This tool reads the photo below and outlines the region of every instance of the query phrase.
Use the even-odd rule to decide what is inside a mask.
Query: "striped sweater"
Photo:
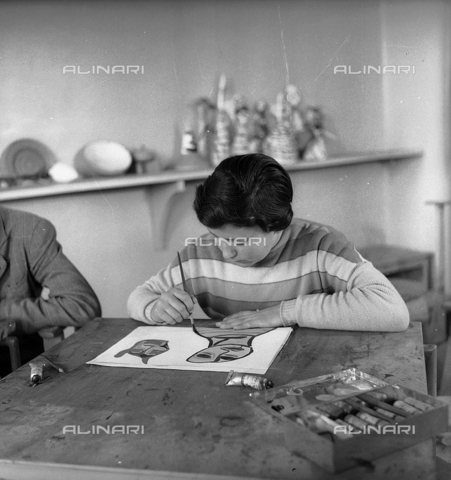
[[[200,306],[209,317],[220,320],[226,316],[242,311],[268,308],[279,305],[282,324],[314,328],[368,331],[401,331],[408,327],[409,315],[405,303],[387,278],[370,263],[364,260],[344,235],[331,227],[295,218],[289,227],[284,230],[279,240],[266,257],[252,267],[242,267],[226,262],[223,258],[220,248],[214,244],[212,235],[208,233],[202,236],[203,242],[185,247],[181,252],[182,263],[188,292],[196,297]],[[178,262],[175,258],[168,267],[162,270],[132,292],[128,301],[128,312],[131,317],[152,325],[149,312],[161,293],[172,287],[183,288]]]

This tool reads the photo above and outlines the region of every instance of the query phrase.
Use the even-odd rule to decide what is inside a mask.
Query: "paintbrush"
[[[61,373],[65,373],[65,370],[60,366],[56,364],[52,361],[46,357],[42,355],[41,356],[44,360],[46,362],[51,366],[57,370]]]
[[[179,252],[177,252],[179,264],[180,271],[182,280],[183,286],[184,291],[187,292],[186,284],[184,274],[183,272],[181,258]],[[193,330],[193,331],[197,333],[197,331],[194,324],[194,320],[192,314],[190,314],[189,317]]]

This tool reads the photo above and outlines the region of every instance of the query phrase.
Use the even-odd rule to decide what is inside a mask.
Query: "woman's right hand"
[[[189,317],[194,308],[194,302],[192,297],[183,290],[172,287],[167,291],[162,293],[160,297],[156,302],[151,311],[151,320],[157,323],[161,323],[173,325],[181,322]]]

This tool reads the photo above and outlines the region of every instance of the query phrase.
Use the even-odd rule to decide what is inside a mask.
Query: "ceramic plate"
[[[49,147],[37,140],[25,138],[13,142],[4,150],[0,159],[2,169],[8,177],[38,177],[46,175],[48,171],[57,161],[56,157]]]

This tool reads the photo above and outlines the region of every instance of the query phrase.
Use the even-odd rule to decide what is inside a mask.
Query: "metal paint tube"
[[[272,381],[262,376],[258,375],[245,374],[237,372],[231,370],[228,375],[225,384],[227,386],[247,386],[253,388],[257,390],[262,390],[272,388],[274,385]]]
[[[424,412],[429,411],[434,409],[434,407],[430,405],[411,397],[404,397],[404,402]]]
[[[370,425],[369,423],[353,415],[346,415],[348,416],[344,417],[344,421],[356,427],[361,430],[365,430],[368,425]]]
[[[346,422],[343,420],[339,419],[335,419],[335,422],[339,424],[340,425],[347,427],[347,429],[351,432],[360,432],[361,430],[354,425],[350,425],[352,424]]]
[[[43,378],[43,372],[45,364],[44,360],[37,362],[30,362],[29,365],[31,369],[30,377],[30,381],[34,384],[37,384],[41,382]]]
[[[405,418],[392,412],[379,407],[374,407],[374,410],[381,414],[394,420],[395,421],[401,421]]]
[[[398,400],[394,402],[393,406],[394,406],[410,414],[415,415],[422,412],[418,409],[400,400]]]
[[[365,421],[373,425],[380,425],[384,426],[386,425],[390,425],[390,423],[382,419],[380,419],[366,412],[359,412],[355,414],[357,415],[356,416]]]
[[[314,411],[308,410],[309,411],[302,412],[298,414],[298,418],[302,418],[301,419],[307,427],[316,433],[323,433],[328,432],[333,434],[342,439],[347,439],[351,438],[351,434],[340,431],[340,429],[336,430],[340,425],[336,422],[325,415],[319,413]]]

